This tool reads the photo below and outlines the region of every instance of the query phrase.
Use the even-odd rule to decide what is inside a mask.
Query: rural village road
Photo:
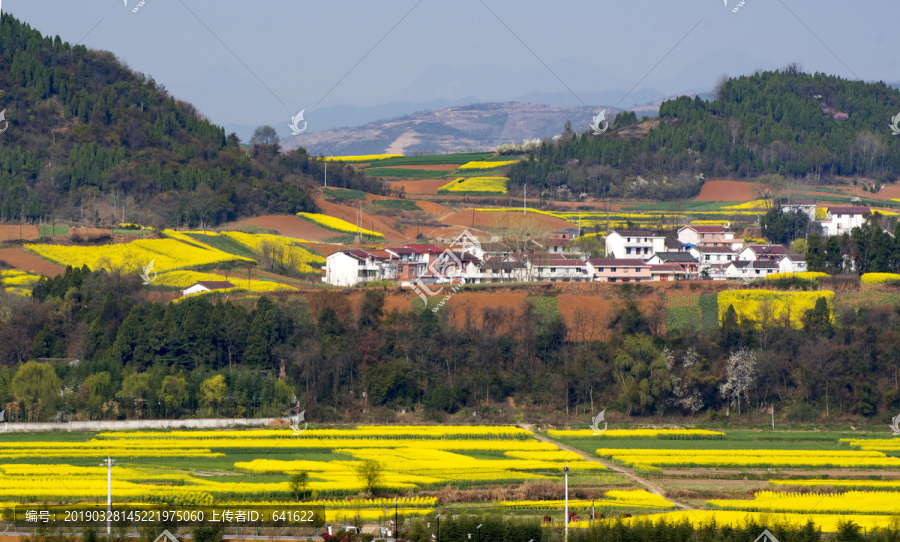
[[[660,496],[664,497],[681,509],[690,510],[694,508],[674,500],[665,496],[661,489],[648,481],[639,477],[626,468],[587,455],[583,452],[579,450],[543,436],[534,431],[534,426],[530,424],[520,424],[520,427],[533,433],[536,439],[558,446],[561,450],[565,450],[576,454],[582,457],[587,461],[597,462],[643,486],[653,493]]]

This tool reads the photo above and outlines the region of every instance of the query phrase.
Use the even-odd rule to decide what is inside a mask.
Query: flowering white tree
[[[701,410],[704,404],[696,379],[696,374],[699,368],[700,354],[692,347],[686,351],[679,364],[671,350],[664,348],[663,353],[666,358],[667,367],[672,377],[672,397],[669,402],[693,414]]]
[[[726,382],[719,387],[722,397],[728,399],[730,405],[737,405],[739,417],[741,412],[740,407],[742,400],[749,404],[749,398],[748,391],[753,384],[756,373],[757,358],[754,353],[745,347],[731,353],[726,362]]]

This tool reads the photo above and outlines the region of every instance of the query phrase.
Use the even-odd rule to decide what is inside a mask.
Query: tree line
[[[307,409],[307,419],[330,420],[378,416],[390,421],[396,409],[418,410],[433,421],[461,411],[483,417],[510,415],[506,399],[512,397],[521,408],[552,413],[573,421],[605,408],[628,416],[736,419],[772,402],[793,421],[866,417],[900,408],[900,307],[844,308],[832,317],[826,304],[804,315],[802,330],[773,318],[741,319],[730,309],[719,326],[703,329],[666,327],[666,298],[643,285],[617,289],[614,314],[605,321],[582,316],[566,321],[550,301],[534,297],[518,306],[479,309],[472,305],[440,310],[386,310],[385,289],[366,289],[355,299],[336,291],[319,291],[309,295],[234,301],[201,296],[163,304],[134,277],[70,268],[63,275],[37,283],[32,300],[3,294],[0,315],[0,400],[13,420],[105,419],[201,416],[284,416],[291,407]]]

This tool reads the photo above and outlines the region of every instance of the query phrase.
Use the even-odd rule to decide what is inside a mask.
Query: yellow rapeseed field
[[[870,531],[876,527],[884,528],[889,527],[896,516],[890,515],[877,515],[782,513],[711,510],[689,510],[637,516],[621,520],[627,525],[650,522],[655,524],[661,521],[670,524],[691,523],[695,528],[715,522],[719,526],[727,525],[740,526],[752,521],[758,524],[773,524],[777,523],[802,526],[811,521],[825,532],[837,532],[838,524],[849,520]],[[589,527],[589,520],[569,524],[574,527]],[[620,520],[605,520],[610,523]]]
[[[169,237],[169,239],[139,239],[129,243],[94,246],[70,246],[43,244],[26,244],[25,248],[51,261],[64,266],[80,267],[86,264],[91,270],[107,269],[132,270],[138,272],[152,261],[154,271],[161,272],[238,261],[256,263],[251,259],[233,255],[194,241],[192,245]]]
[[[363,228],[357,229],[357,226],[339,218],[317,213],[309,213],[299,212],[297,216],[326,229],[342,233],[347,233],[356,234],[358,230],[361,235],[379,238],[383,238],[383,234]]]
[[[827,273],[807,271],[808,272],[792,273],[775,273],[766,275],[765,280],[775,280],[789,278],[798,278],[806,280],[814,280],[820,278],[829,276]],[[900,278],[899,274],[897,278]]]
[[[24,271],[12,269],[8,269],[0,271],[0,288],[14,294],[27,297],[30,296],[35,283],[40,279],[40,275],[35,274]]]
[[[835,293],[831,291],[796,292],[749,289],[744,290],[731,290],[719,292],[718,297],[719,318],[721,323],[730,305],[734,307],[739,319],[751,319],[759,325],[763,319],[769,318],[773,321],[781,321],[788,319],[792,327],[801,328],[807,311],[814,309],[817,301],[820,297],[824,297],[828,305],[830,317],[833,319]]]
[[[325,264],[325,258],[297,244],[296,240],[278,235],[266,234],[251,234],[240,232],[222,232],[221,235],[226,236],[232,239],[256,252],[263,250],[267,246],[276,247],[282,252],[284,261],[292,260],[295,264],[295,268],[301,272],[312,274],[318,272],[318,269],[310,264]]]
[[[507,193],[507,189],[508,177],[480,177],[458,178],[443,186],[438,189],[438,193],[446,193],[457,194],[468,193],[486,195],[501,195]]]
[[[364,155],[340,156],[324,157],[323,160],[328,161],[357,162],[368,162],[404,156],[401,154],[382,154],[378,155]]]
[[[630,466],[639,465],[650,465],[658,467],[730,468],[735,467],[763,468],[768,467],[826,467],[859,469],[860,468],[900,468],[900,457],[890,457],[883,453],[874,451],[824,451],[802,450],[712,450],[638,449],[596,449],[597,455],[615,460]]]
[[[457,169],[462,170],[480,170],[493,169],[513,164],[520,160],[507,160],[505,161],[472,161],[462,165]]]
[[[829,494],[777,492],[773,491],[761,491],[754,494],[754,499],[744,500],[711,500],[707,503],[720,509],[766,512],[786,512],[803,513],[813,509],[818,513],[853,514],[892,514],[900,512],[900,492],[890,491],[851,491]]]
[[[881,284],[892,283],[900,281],[900,274],[892,273],[865,273],[860,277],[860,281],[864,284]]]
[[[105,468],[87,465],[109,455],[125,465],[114,467],[114,496],[137,502],[160,500],[197,503],[218,502],[259,502],[291,496],[288,475],[304,470],[310,474],[308,490],[336,494],[358,493],[366,488],[354,469],[363,461],[373,459],[382,463],[384,488],[412,490],[426,486],[468,485],[486,483],[518,483],[529,480],[559,479],[567,462],[572,471],[583,476],[608,472],[601,463],[584,461],[578,454],[560,451],[556,446],[536,440],[532,433],[516,427],[392,426],[364,426],[348,429],[309,429],[298,435],[289,429],[228,431],[104,432],[85,442],[52,440],[4,441],[0,458],[15,461],[39,460],[41,464],[0,464],[0,500],[39,501],[60,493],[58,487],[33,492],[29,488],[52,476],[74,490],[56,497],[65,501],[95,500],[105,495]],[[213,461],[247,474],[240,478],[209,478],[194,475],[184,469],[195,458],[203,458],[203,466]],[[401,508],[431,510],[434,500],[401,502]],[[140,467],[148,460],[153,465],[180,457],[178,469]],[[159,484],[177,484],[160,492]],[[356,508],[352,503],[340,508]]]

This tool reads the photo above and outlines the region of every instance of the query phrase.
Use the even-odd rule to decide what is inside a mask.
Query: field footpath
[[[580,450],[566,445],[541,435],[534,431],[534,426],[531,424],[520,424],[520,427],[531,432],[537,440],[558,446],[561,450],[565,450],[576,454],[582,457],[587,461],[597,462],[603,465],[609,469],[622,475],[641,485],[651,492],[665,498],[680,508],[686,510],[693,510],[695,508],[679,502],[665,496],[663,491],[658,487],[650,482],[636,475],[628,469],[599,459],[588,455]]]

